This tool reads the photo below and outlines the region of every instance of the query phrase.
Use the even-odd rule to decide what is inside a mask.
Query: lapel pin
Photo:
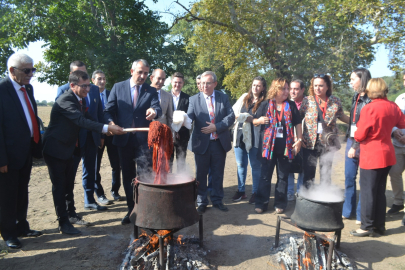
[[[96,103],[96,99],[94,99],[95,104]]]

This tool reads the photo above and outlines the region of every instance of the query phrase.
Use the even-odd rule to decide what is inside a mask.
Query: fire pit
[[[134,225],[134,238],[138,240],[138,227],[144,228],[149,230],[158,237],[159,251],[159,262],[161,270],[165,268],[164,259],[164,241],[172,241],[174,233],[181,229],[192,225],[199,222],[199,243],[202,247],[203,235],[203,223],[202,216],[197,213],[195,206],[195,202],[197,195],[197,182],[194,178],[177,175],[169,174],[164,184],[153,184],[154,177],[150,177],[141,179],[135,178],[133,182],[134,190],[134,198],[135,206],[129,218]],[[169,256],[166,260],[173,260]],[[147,252],[146,246],[144,252]]]

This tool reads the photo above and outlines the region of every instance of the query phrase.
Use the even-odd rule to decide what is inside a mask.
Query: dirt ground
[[[89,227],[76,226],[82,231],[82,235],[75,237],[59,234],[53,203],[49,175],[43,160],[36,160],[33,167],[29,190],[30,196],[28,219],[32,229],[43,231],[44,235],[37,238],[22,238],[23,249],[19,250],[9,250],[9,254],[0,259],[0,269],[117,269],[123,259],[125,249],[129,242],[133,228],[129,225],[123,226],[120,222],[126,211],[126,201],[116,202],[109,206],[107,211],[103,212],[88,211],[84,210],[83,189],[81,185],[81,165],[76,177],[75,196],[77,212],[94,225]],[[204,247],[208,251],[207,260],[218,269],[278,269],[270,260],[270,249],[274,242],[277,215],[272,211],[259,215],[254,213],[254,206],[248,204],[247,200],[235,203],[230,200],[237,188],[236,164],[233,150],[227,154],[224,183],[225,195],[224,202],[231,211],[224,213],[210,207],[204,215]],[[353,220],[346,220],[342,235],[340,250],[354,260],[358,269],[405,269],[405,226],[401,226],[403,212],[397,215],[387,216],[387,232],[386,236],[358,238],[351,237],[349,232],[358,227]],[[335,158],[332,176],[333,183],[344,188],[344,161],[343,154],[344,144]],[[101,167],[102,183],[106,192],[111,189],[111,171],[106,153]],[[50,107],[39,107],[39,114],[46,126],[49,122]],[[180,231],[178,234],[198,235],[198,225],[194,225]],[[283,222],[281,234],[299,231],[299,230]],[[393,201],[391,187],[388,182],[387,191],[387,206],[391,205]],[[187,163],[194,172],[194,161],[192,153],[188,151]],[[282,216],[291,216],[295,207],[293,201]],[[247,194],[251,191],[251,176],[249,172],[247,183]],[[274,187],[273,183],[270,205],[272,206]],[[5,248],[5,243],[0,239],[1,250]],[[119,194],[124,195],[122,186]],[[109,191],[106,196],[111,199]]]

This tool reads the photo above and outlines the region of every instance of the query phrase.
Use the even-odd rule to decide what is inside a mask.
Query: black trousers
[[[360,168],[360,175],[361,207],[361,229],[365,230],[369,230],[374,228],[381,229],[385,229],[386,205],[386,196],[385,196],[387,177],[391,166],[386,167],[378,169],[371,169],[369,170]]]
[[[123,185],[126,196],[127,203],[128,209],[128,215],[131,213],[134,207],[133,191],[132,182],[137,175],[141,177],[145,175],[148,177],[152,172],[152,149],[148,148],[147,142],[139,142],[134,134],[130,134],[130,136],[127,145],[123,147],[118,147],[119,157],[122,171],[123,181]]]
[[[74,169],[74,162],[73,157],[66,160],[59,159],[48,155],[44,153],[43,156],[48,168],[49,173],[52,184],[52,190],[53,198],[56,214],[60,223],[67,221],[69,216],[74,216],[74,200],[73,193],[74,183],[76,172]]]
[[[277,176],[277,180],[275,190],[275,194],[274,207],[282,209],[286,209],[288,201],[287,199],[288,179],[290,168],[290,163],[288,158],[282,154],[273,154],[273,158],[269,160],[265,158],[261,158],[262,165],[261,168],[261,174],[259,182],[258,191],[256,195],[255,207],[260,209],[267,210],[268,205],[270,197],[271,189],[271,182],[274,169],[276,167]]]
[[[307,189],[314,182],[315,178],[317,163],[319,158],[320,178],[321,182],[331,183],[331,177],[333,158],[335,151],[329,151],[329,149],[323,145],[322,145],[318,139],[313,150],[305,148],[302,148],[303,154],[303,170],[304,174],[303,183]]]
[[[29,224],[27,220],[28,200],[28,187],[32,166],[32,157],[30,154],[26,159],[24,166],[18,170],[8,168],[8,173],[0,173],[0,228],[2,237],[5,241],[16,238],[22,233],[29,230]]]
[[[98,197],[104,195],[105,193],[101,184],[101,180],[100,169],[102,159],[104,150],[106,147],[111,169],[112,167],[112,182],[111,191],[118,193],[121,185],[121,170],[118,150],[117,146],[113,145],[112,142],[113,136],[106,136],[104,141],[104,145],[102,148],[98,148],[97,167],[97,174],[95,192]]]

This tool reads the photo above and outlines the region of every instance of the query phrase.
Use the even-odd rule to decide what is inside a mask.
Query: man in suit
[[[190,138],[190,132],[187,128],[183,126],[178,132],[174,134],[174,150],[170,162],[171,168],[173,163],[175,154],[176,152],[177,168],[177,172],[184,170],[188,142]],[[189,105],[189,95],[181,91],[184,85],[184,78],[183,74],[179,72],[175,72],[172,76],[171,80],[172,88],[172,97],[174,110],[183,111],[187,113]]]
[[[158,121],[163,124],[168,125],[171,129],[171,127],[173,120],[173,109],[172,96],[167,92],[163,90],[161,90],[164,85],[164,83],[166,79],[166,73],[161,69],[155,69],[152,73],[150,77],[152,87],[156,88],[158,95],[160,104],[162,111],[162,115],[157,119],[152,121]]]
[[[73,190],[75,170],[73,156],[74,152],[80,151],[79,148],[80,143],[79,132],[80,128],[85,128],[96,132],[103,133],[124,134],[123,130],[119,126],[111,125],[107,125],[91,120],[92,118],[87,110],[86,101],[86,97],[90,90],[90,81],[87,73],[80,70],[76,70],[69,75],[69,81],[70,89],[61,95],[56,101],[52,109],[51,114],[50,122],[43,139],[44,147],[43,154],[51,178],[53,198],[56,212],[59,222],[59,229],[62,233],[69,234],[78,234],[81,232],[73,227],[69,219],[69,201],[66,197],[68,190]]]
[[[231,144],[229,127],[235,122],[235,116],[227,95],[219,91],[214,91],[217,84],[217,79],[215,73],[210,71],[205,71],[201,76],[201,82],[202,92],[191,97],[190,100],[187,114],[194,122],[194,127],[192,137],[189,144],[189,149],[195,154],[196,172],[196,178],[199,183],[197,197],[198,212],[201,214],[205,212],[208,204],[207,191],[207,176],[210,169],[212,177],[212,190],[210,196],[211,201],[214,207],[222,211],[228,211],[228,208],[221,202],[224,196],[223,187],[224,165],[225,167],[226,153],[232,148]]]
[[[115,123],[125,128],[137,128],[148,127],[152,120],[160,117],[162,113],[156,89],[145,83],[149,72],[149,63],[145,60],[141,59],[133,62],[131,70],[131,79],[114,84],[104,111],[104,115],[106,123],[114,124]],[[134,206],[132,181],[137,175],[137,170],[140,177],[150,172],[152,162],[151,149],[148,148],[148,132],[133,132],[120,136],[114,136],[113,143],[118,149],[122,172],[124,189],[127,201],[128,212],[122,220],[122,225],[130,223],[129,216],[132,211]]]
[[[119,195],[119,191],[121,184],[121,171],[119,159],[118,150],[116,146],[112,144],[113,136],[106,136],[102,141],[101,145],[98,149],[97,162],[97,170],[95,190],[97,197],[100,198],[105,194],[101,182],[100,168],[104,150],[107,147],[107,152],[109,159],[110,165],[112,169],[112,179],[111,194],[114,201],[119,201],[123,198]],[[105,106],[107,103],[110,92],[105,88],[106,84],[106,78],[105,73],[101,70],[95,70],[92,75],[92,83],[99,87],[100,98],[103,110],[104,110]]]
[[[101,141],[104,137],[98,132],[93,132],[86,129],[81,129],[79,135],[80,149],[80,153],[74,157],[74,172],[76,173],[81,157],[82,163],[82,184],[84,191],[84,206],[85,210],[98,210],[103,211],[108,209],[107,207],[101,205],[107,205],[111,203],[106,197],[103,189],[100,183],[98,184],[97,204],[94,198],[94,193],[96,184],[97,156],[98,150],[101,145]],[[86,110],[89,114],[92,120],[103,124],[103,109],[99,94],[99,87],[91,84],[90,91],[86,97]],[[70,73],[79,70],[88,73],[85,64],[81,61],[73,61],[70,65]],[[70,218],[72,223],[80,225],[89,225],[87,221],[82,220],[80,216],[77,215]],[[58,97],[65,92],[69,90],[70,86],[68,83],[58,88],[57,93]],[[68,191],[67,197],[68,199],[73,198],[73,189]],[[68,213],[74,213],[75,208],[74,203],[68,204],[72,209]]]
[[[201,86],[201,75],[198,75],[196,78],[196,82],[198,90],[201,92],[202,91]]]
[[[29,83],[36,69],[33,66],[33,60],[27,55],[18,53],[10,56],[7,63],[7,68],[10,76],[0,81],[0,192],[0,228],[1,234],[8,247],[13,248],[21,248],[21,243],[17,237],[36,237],[43,233],[39,231],[31,230],[27,220],[28,198],[28,187],[32,165],[32,157],[41,157],[41,144],[39,128],[39,123],[37,115],[37,108],[32,87]]]

